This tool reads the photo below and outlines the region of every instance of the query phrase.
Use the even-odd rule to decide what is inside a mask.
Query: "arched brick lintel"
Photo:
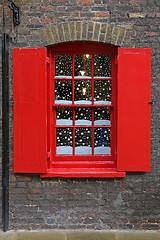
[[[51,25],[43,28],[42,30],[43,42],[45,42],[46,46],[60,43],[78,41],[89,41],[103,43],[111,44],[115,46],[122,46],[125,37],[126,31],[125,29],[115,25],[105,23],[93,22],[64,22],[66,23],[62,23],[55,25]]]

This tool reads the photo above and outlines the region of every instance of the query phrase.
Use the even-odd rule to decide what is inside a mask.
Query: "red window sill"
[[[126,176],[126,172],[118,172],[114,169],[98,168],[57,168],[49,170],[44,174],[40,174],[40,177],[43,178],[57,177],[72,178],[120,178],[118,177],[123,178]]]

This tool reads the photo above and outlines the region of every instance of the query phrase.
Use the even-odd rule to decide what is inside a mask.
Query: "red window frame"
[[[106,161],[106,168],[116,168],[116,130],[117,126],[116,122],[117,110],[117,95],[116,97],[117,89],[117,73],[116,60],[117,52],[115,47],[109,46],[105,47],[101,44],[87,43],[69,43],[65,44],[62,44],[48,48],[48,56],[50,60],[50,65],[48,65],[48,107],[49,105],[48,114],[49,123],[48,126],[48,149],[50,154],[48,161],[48,168],[50,169],[54,168],[56,162],[61,161],[72,161],[71,167],[76,167],[75,161],[90,161],[93,166],[95,165],[91,162],[100,161]],[[73,111],[75,111],[75,107],[92,107],[92,126],[76,126],[76,128],[84,127],[88,128],[92,128],[92,146],[94,143],[93,133],[94,129],[93,123],[94,117],[94,107],[109,107],[111,111],[111,126],[94,126],[97,127],[103,127],[111,129],[111,155],[93,155],[93,146],[92,149],[92,155],[74,155],[75,137],[75,118],[74,120],[75,113],[73,113],[73,126],[56,126],[56,107],[73,107]],[[55,62],[55,54],[73,54],[73,59],[75,54],[92,54],[92,78],[90,79],[92,82],[92,104],[88,105],[64,104],[55,104],[54,99],[54,84],[55,68],[54,70]],[[101,80],[103,79],[93,78],[93,54],[106,55],[111,55],[111,78],[104,79],[112,81],[111,90],[111,105],[102,105],[93,103],[94,86],[94,80]],[[73,155],[56,155],[56,128],[62,128],[73,128]],[[72,89],[74,89],[74,71],[72,71],[72,78],[69,80],[72,80]],[[72,103],[74,98],[74,91],[72,91]],[[72,59],[72,67],[74,70],[74,62]],[[65,78],[62,79],[65,80]]]

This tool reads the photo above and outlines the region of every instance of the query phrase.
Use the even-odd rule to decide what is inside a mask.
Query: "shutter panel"
[[[151,106],[149,103],[151,100],[151,49],[135,49],[119,48],[118,51],[118,105],[117,112],[118,116],[117,121],[117,171],[150,171],[150,151],[151,129]]]
[[[47,155],[47,96],[46,61],[46,48],[24,49],[20,49],[16,48],[18,49],[13,49],[13,76],[14,110],[14,172],[23,173],[46,173]]]

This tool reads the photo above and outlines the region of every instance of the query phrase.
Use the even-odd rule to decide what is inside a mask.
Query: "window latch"
[[[46,57],[46,61],[49,65],[50,63],[50,58],[48,57]]]
[[[47,152],[47,158],[50,159],[51,157],[51,151]]]

